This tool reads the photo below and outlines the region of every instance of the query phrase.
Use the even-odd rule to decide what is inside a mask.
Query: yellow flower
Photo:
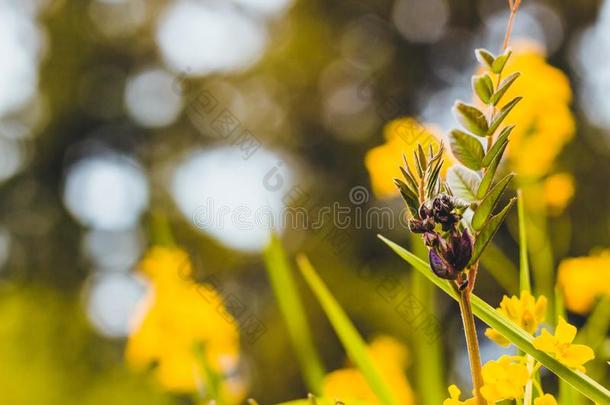
[[[561,214],[572,199],[574,195],[574,179],[570,174],[564,173],[560,173],[549,176],[544,182],[544,195],[546,204],[549,214],[554,215]]]
[[[455,385],[451,385],[448,390],[449,390],[450,398],[444,400],[443,405],[476,405],[476,399],[474,398],[467,399],[464,401],[460,401],[461,392],[459,388]]]
[[[590,311],[597,297],[604,295],[610,296],[610,248],[598,254],[585,257],[572,258],[561,261],[558,270],[558,283],[563,293],[566,307],[573,312],[581,314],[585,314]]]
[[[522,46],[516,45],[503,74],[504,78],[514,72],[521,72],[520,76],[503,97],[500,106],[517,96],[523,96],[522,100],[506,119],[506,125],[516,124],[511,136],[507,154],[513,170],[525,178],[538,178],[544,176],[551,170],[553,162],[564,146],[575,134],[575,121],[569,107],[572,96],[569,80],[562,71],[548,64],[543,53],[536,46]]]
[[[495,310],[508,318],[529,333],[534,334],[538,328],[539,324],[544,321],[547,303],[547,299],[541,295],[537,300],[527,291],[522,291],[521,297],[513,296],[511,298],[504,296],[501,302],[500,307]],[[510,342],[493,329],[488,328],[485,333],[487,337],[502,346],[508,346]]]
[[[224,311],[224,306],[220,296],[210,285],[199,285],[191,281],[191,265],[185,252],[176,248],[152,247],[140,264],[138,271],[150,281],[150,287],[146,297],[142,302],[138,319],[134,319],[134,328],[128,339],[125,356],[129,365],[136,369],[145,370],[155,365],[154,371],[161,385],[167,390],[179,392],[193,392],[205,384],[202,358],[196,354],[195,347],[202,344],[207,361],[214,370],[222,376],[234,372],[238,364],[239,338],[234,319]],[[229,403],[239,402],[245,394],[245,388],[238,379],[226,380],[220,385],[221,393]]]
[[[370,343],[368,350],[381,375],[392,391],[397,402],[404,405],[409,405],[414,403],[412,390],[404,372],[407,362],[407,352],[405,347],[393,338],[383,336],[375,339]],[[356,368],[345,368],[331,372],[325,376],[323,383],[323,396],[330,398],[340,398],[344,400],[364,400],[374,404],[380,403],[375,395],[369,387],[363,375]]]
[[[438,150],[440,137],[434,134],[430,129],[423,126],[412,118],[402,118],[389,122],[384,129],[386,143],[370,150],[365,156],[365,165],[369,173],[374,193],[378,198],[388,198],[400,195],[394,183],[393,178],[402,178],[399,167],[403,164],[403,155],[407,157],[410,167],[414,171],[414,163],[413,152],[420,143],[426,152],[431,144],[435,152]],[[443,175],[449,166],[447,160],[443,167],[442,171]]]
[[[572,344],[577,332],[577,328],[567,323],[561,316],[555,331],[555,335],[550,334],[546,329],[542,330],[541,336],[536,337],[533,342],[534,347],[539,350],[546,352],[554,356],[561,363],[570,368],[585,371],[583,364],[591,360],[595,357],[592,349],[585,345],[577,344]]]
[[[524,394],[524,389],[529,379],[529,373],[523,357],[519,356],[510,356],[504,355],[496,361],[488,361],[482,368],[482,374],[484,383],[481,389],[482,396],[489,402],[494,403],[501,400],[521,398]]]
[[[553,396],[549,394],[545,394],[544,396],[534,399],[534,405],[557,405],[557,401],[556,400]]]

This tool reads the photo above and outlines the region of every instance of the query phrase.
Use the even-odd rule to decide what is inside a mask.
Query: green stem
[[[463,323],[467,346],[474,392],[478,405],[485,405],[485,402],[480,392],[483,382],[481,366],[481,361],[475,323],[470,298],[470,289],[468,287],[460,293],[459,304]]]

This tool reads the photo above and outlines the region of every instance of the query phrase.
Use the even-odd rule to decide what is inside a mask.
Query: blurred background
[[[376,239],[379,232],[404,245],[411,242],[403,223],[370,226],[325,222],[323,227],[277,225],[278,213],[287,208],[342,207],[389,210],[399,219],[403,202],[376,183],[380,171],[366,156],[392,141],[388,122],[410,116],[441,136],[456,125],[450,111],[455,99],[472,100],[469,77],[478,70],[473,50],[481,46],[499,52],[509,12],[504,1],[392,0],[0,0],[0,401],[9,404],[189,404],[191,396],[165,389],[145,371],[131,369],[124,358],[126,343],[138,324],[134,321],[150,289],[150,280],[134,270],[150,246],[170,237],[189,255],[195,279],[215,281],[239,327],[239,361],[229,370],[238,391],[265,404],[305,397],[307,391],[261,257],[273,228],[279,231],[289,253],[305,251],[366,339],[388,334],[406,346],[408,377],[419,403],[435,403],[424,399],[418,355],[429,349],[446,360],[439,381],[467,387],[469,378],[458,308],[445,297],[416,282],[407,266]],[[534,77],[521,90],[538,113],[522,118],[529,132],[542,132],[535,144],[520,143],[509,155],[529,201],[533,278],[540,290],[551,289],[560,266],[594,274],[610,267],[600,251],[610,245],[610,69],[610,0],[525,0],[516,20],[512,41],[515,52],[524,49],[523,69],[533,66]],[[504,293],[516,293],[518,254],[515,211],[500,234],[476,290],[489,303],[496,306]],[[345,366],[345,353],[306,285],[297,277],[315,342],[328,371]],[[414,294],[441,327],[440,339],[417,341],[416,326],[396,310],[397,294]],[[596,377],[608,387],[610,342],[604,334],[597,349]],[[593,303],[570,307],[570,297],[565,296],[572,323],[585,325]],[[484,325],[480,325],[484,359],[497,357],[499,348],[483,338]],[[535,152],[549,149],[548,164],[527,173],[528,164],[542,159]],[[591,292],[592,299],[610,292],[594,275],[600,290]],[[561,117],[545,107],[561,100]],[[544,132],[536,117],[544,115],[549,129]],[[539,56],[529,65],[527,51]],[[591,270],[587,258],[598,260]],[[252,319],[259,328],[248,329]]]

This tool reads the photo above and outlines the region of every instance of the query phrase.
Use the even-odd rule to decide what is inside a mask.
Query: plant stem
[[[470,288],[467,288],[460,293],[459,304],[464,328],[469,358],[473,387],[478,405],[485,405],[485,402],[480,392],[480,390],[483,384],[479,347],[474,318],[471,305],[470,296]]]

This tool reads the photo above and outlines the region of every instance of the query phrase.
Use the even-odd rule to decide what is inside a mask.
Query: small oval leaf
[[[485,174],[482,179],[478,190],[476,195],[478,199],[482,199],[487,193],[490,187],[504,152],[508,144],[507,139],[501,146],[489,165]]]
[[[480,185],[481,179],[478,173],[464,167],[458,165],[454,165],[448,170],[446,178],[447,183],[451,190],[451,191],[455,196],[470,202],[477,200],[476,195]]]
[[[475,241],[473,249],[473,254],[469,263],[469,266],[477,261],[501,225],[508,212],[516,200],[516,198],[512,198],[508,204],[496,215],[490,218],[485,225],[477,235]]]
[[[512,54],[512,50],[508,49],[507,51],[495,58],[496,59],[492,62],[491,67],[492,72],[496,74],[500,74],[504,68],[508,60]]]
[[[494,95],[494,90],[493,83],[489,75],[485,74],[480,76],[473,76],[472,81],[472,87],[475,92],[481,100],[486,104],[490,104],[493,93]]]
[[[482,162],[482,167],[488,167],[493,159],[496,155],[500,148],[505,147],[504,144],[508,142],[508,138],[515,126],[511,125],[503,129],[498,137],[495,142],[485,156]]]
[[[475,211],[472,221],[472,226],[474,230],[478,231],[482,229],[497,203],[500,197],[514,176],[512,173],[506,176],[495,185],[494,186],[485,197]]]
[[[479,48],[475,50],[475,55],[480,64],[487,68],[491,69],[495,60],[495,56],[490,52],[485,49],[481,48]]]
[[[496,106],[506,92],[514,82],[520,75],[519,71],[510,75],[503,80],[498,87],[498,88],[489,99],[489,102]]]
[[[453,109],[457,119],[465,128],[476,135],[484,137],[487,133],[489,128],[484,114],[479,110],[473,106],[457,101],[454,106]]]
[[[460,130],[452,130],[449,136],[451,149],[456,158],[467,167],[474,170],[478,170],[483,166],[481,166],[484,155],[484,151],[481,142],[474,137]]]
[[[487,131],[487,135],[492,135],[498,128],[506,117],[522,98],[523,97],[516,97],[505,105],[499,112],[492,122]]]

